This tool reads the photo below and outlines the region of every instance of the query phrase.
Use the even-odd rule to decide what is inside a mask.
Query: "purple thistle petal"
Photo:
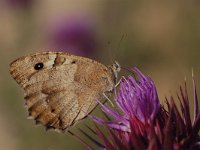
[[[114,129],[121,130],[121,131],[130,132],[130,127],[125,124],[122,122],[116,122],[110,121],[106,121],[98,117],[92,116],[90,116],[95,122],[99,124],[106,125]]]
[[[105,124],[105,120],[104,120],[100,118],[95,116],[91,116],[89,115],[90,118],[94,121],[99,124],[103,124],[101,125]]]
[[[100,105],[101,105],[102,109],[105,113],[110,115],[112,117],[117,121],[124,122],[125,124],[128,123],[128,122],[125,117],[121,115],[117,112],[113,110],[107,105],[106,104],[104,105],[99,101],[97,100]]]

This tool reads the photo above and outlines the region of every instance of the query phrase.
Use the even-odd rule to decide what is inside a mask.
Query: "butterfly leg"
[[[108,100],[112,106],[113,108],[114,106],[114,105],[108,96],[104,93],[103,92],[103,96],[107,99],[105,100]]]

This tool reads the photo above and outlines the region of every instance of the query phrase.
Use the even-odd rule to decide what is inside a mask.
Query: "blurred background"
[[[9,74],[9,65],[12,61],[21,56],[30,53],[45,50],[53,50],[64,51],[98,60],[104,64],[110,64],[116,59],[122,66],[129,68],[136,66],[153,79],[157,87],[160,100],[164,100],[165,96],[176,95],[179,85],[183,84],[185,77],[187,80],[190,94],[192,99],[191,73],[193,67],[197,82],[197,87],[199,90],[200,78],[200,12],[200,1],[196,0],[156,1],[128,0],[119,1],[113,0],[98,0],[100,1],[88,0],[8,0],[0,0],[0,100],[0,146],[5,150],[56,150],[79,149],[85,149],[83,145],[73,137],[68,134],[61,134],[52,131],[46,132],[42,126],[35,126],[33,120],[27,120],[27,112],[24,107],[23,92]],[[71,131],[79,133],[77,128],[82,128],[83,124],[90,124],[87,118]]]

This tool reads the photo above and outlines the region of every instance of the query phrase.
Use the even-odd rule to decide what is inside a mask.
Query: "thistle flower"
[[[158,111],[160,107],[160,105],[157,93],[155,86],[153,82],[149,77],[145,76],[136,68],[134,68],[134,72],[138,74],[138,80],[136,80],[131,76],[130,76],[126,78],[122,78],[120,85],[120,89],[117,96],[116,100],[115,100],[118,107],[119,107],[123,114],[122,115],[115,111],[114,111],[106,105],[104,107],[104,105],[100,103],[101,106],[103,111],[108,115],[114,118],[115,118],[115,120],[107,123],[110,127],[130,132],[130,120],[133,116],[142,122],[147,122],[153,120]],[[96,117],[92,117],[99,123],[104,123],[106,122]]]
[[[11,7],[15,9],[27,9],[31,8],[34,2],[34,0],[6,0],[7,4]]]
[[[95,32],[95,29],[91,19],[83,17],[82,16],[78,17],[74,16],[74,17],[71,16],[70,18],[66,18],[56,19],[55,22],[51,23],[52,24],[49,29],[47,35],[48,33],[51,48],[56,49],[74,54],[84,56],[91,56],[96,52],[97,46],[96,48],[97,40]]]
[[[198,102],[196,90],[196,83],[193,76],[194,94],[194,117],[193,122],[190,116],[189,97],[188,98],[186,82],[184,88],[180,87],[180,94],[176,94],[179,101],[181,111],[179,111],[177,106],[174,101],[174,97],[170,97],[170,99],[166,99],[167,108],[161,105],[158,98],[156,88],[152,80],[147,76],[142,73],[136,68],[132,70],[137,74],[138,78],[137,79],[131,76],[128,77],[121,80],[120,87],[116,97],[115,101],[120,112],[115,109],[103,104],[99,102],[104,113],[112,119],[107,120],[92,116],[92,118],[95,122],[96,129],[89,128],[103,143],[98,142],[98,140],[81,130],[82,133],[95,143],[101,148],[111,150],[118,150],[122,149],[128,150],[132,149],[143,150],[147,149],[150,150],[180,150],[184,149],[187,150],[200,149],[200,138],[198,133],[200,128],[200,114],[198,106]],[[99,128],[98,124],[106,128],[106,131],[101,131],[103,130]],[[87,145],[91,150],[92,146]]]

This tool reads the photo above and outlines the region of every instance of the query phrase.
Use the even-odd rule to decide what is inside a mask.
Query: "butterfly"
[[[113,65],[107,66],[102,64],[94,60],[87,58],[66,53],[62,52],[57,52],[49,51],[47,52],[39,52],[21,57],[11,63],[10,68],[10,74],[23,89],[24,93],[25,104],[29,112],[29,116],[34,119],[38,123],[44,125],[47,129],[52,128],[65,131],[69,129],[73,124],[86,117],[97,105],[97,99],[101,99],[104,93],[110,92],[114,89],[116,82],[117,75],[120,70],[120,66],[116,61]]]

